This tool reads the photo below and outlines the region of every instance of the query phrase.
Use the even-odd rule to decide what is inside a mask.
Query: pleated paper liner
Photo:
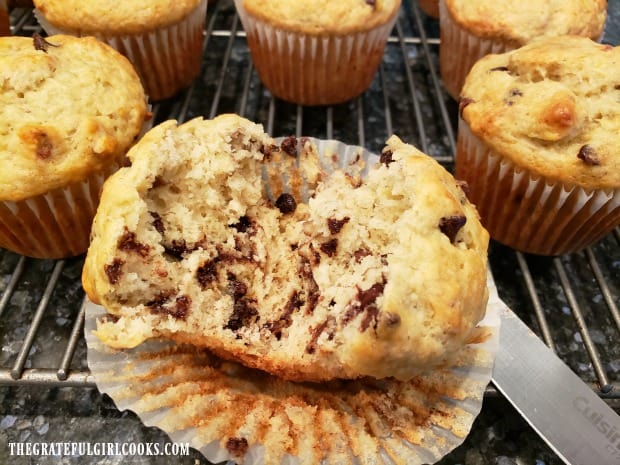
[[[257,18],[248,13],[243,5],[243,0],[235,0],[235,5],[246,34],[254,65],[263,83],[275,96],[290,102],[306,105],[326,105],[340,103],[354,98],[369,87],[381,61],[386,44],[397,17],[397,12],[384,24],[365,31],[353,32],[340,35],[334,34],[306,33],[281,28],[269,22]]]
[[[458,100],[462,87],[469,72],[475,63],[481,58],[488,54],[495,54],[504,53],[516,47],[499,39],[478,37],[464,29],[453,20],[445,4],[445,0],[439,0],[440,35],[440,73],[446,90],[451,97]]]
[[[133,410],[146,425],[160,427],[174,442],[187,442],[213,463],[229,461],[246,465],[274,464],[283,465],[407,464],[418,465],[434,463],[463,442],[481,408],[484,392],[491,378],[494,357],[499,344],[499,310],[502,306],[493,282],[489,276],[490,297],[486,315],[452,365],[405,382],[389,379],[378,380],[370,378],[322,383],[294,383],[216,357],[205,350],[161,340],[151,340],[131,350],[114,350],[103,345],[93,334],[97,319],[107,314],[102,307],[87,302],[85,327],[89,366],[100,391],[109,395],[120,410]],[[312,194],[316,182],[339,166],[354,176],[362,176],[378,158],[361,148],[335,141],[309,140],[317,145],[318,156],[304,138],[300,140],[297,156],[273,160],[264,174],[266,194],[273,197],[284,191],[298,194],[305,198]],[[306,174],[301,176],[293,166]]]
[[[106,178],[119,168],[119,164],[114,161],[102,171],[93,173],[82,180],[21,201],[0,201],[0,246],[20,254],[37,258],[63,258],[80,255],[88,248],[91,225],[98,203],[101,189]]]
[[[493,291],[486,316],[479,326],[478,337],[464,348],[453,366],[404,382],[391,379],[379,380],[340,381],[320,384],[287,382],[259,371],[221,360],[206,351],[165,341],[150,341],[135,349],[119,351],[107,348],[93,335],[96,319],[105,315],[104,308],[88,303],[86,310],[86,332],[89,366],[100,391],[109,395],[120,410],[133,410],[146,425],[160,427],[174,442],[187,442],[214,463],[230,460],[245,464],[405,464],[418,465],[434,463],[463,442],[481,408],[485,388],[490,380],[494,356],[498,343],[500,302]]]
[[[485,143],[472,133],[467,124],[461,123],[458,132],[456,170],[457,178],[467,182],[469,187],[468,197],[477,207],[484,225],[495,240],[523,252],[550,256],[576,252],[595,243],[608,234],[620,223],[620,189],[588,189],[574,184],[564,183],[536,175],[515,165],[511,161],[491,150]]]

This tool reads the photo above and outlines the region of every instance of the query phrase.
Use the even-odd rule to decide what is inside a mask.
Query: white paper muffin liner
[[[469,72],[475,63],[481,58],[489,54],[503,53],[515,48],[503,41],[480,37],[476,36],[458,25],[451,17],[444,0],[440,0],[439,5],[440,33],[440,74],[446,90],[451,97],[458,100],[462,87]]]
[[[452,366],[403,382],[391,379],[379,380],[370,379],[321,383],[296,383],[284,381],[268,374],[218,359],[206,351],[161,340],[150,340],[134,349],[115,350],[103,345],[93,333],[97,320],[107,314],[102,307],[87,301],[85,330],[90,370],[100,391],[109,395],[120,410],[133,410],[146,426],[158,426],[176,442],[187,442],[214,463],[227,461],[251,465],[273,464],[284,465],[403,464],[418,465],[434,463],[463,442],[480,410],[485,389],[490,381],[494,358],[499,342],[499,312],[503,305],[489,274],[490,295],[486,316],[476,329],[469,344],[462,349]],[[335,141],[313,140],[317,146],[321,168],[328,172],[336,167],[364,175],[370,163],[377,163],[378,157],[360,148]],[[272,185],[270,173],[265,173],[266,192],[300,189],[305,197],[312,193],[312,184],[297,184],[293,178],[284,174],[278,186]]]
[[[282,29],[252,16],[243,8],[243,0],[235,0],[235,5],[244,28],[254,65],[263,84],[277,97],[293,103],[305,105],[329,105],[347,101],[361,94],[369,87],[383,57],[384,49],[397,17],[397,13],[386,23],[370,30],[342,35],[316,35]]]
[[[20,201],[0,201],[0,246],[17,253],[36,258],[63,258],[83,254],[88,248],[91,225],[99,200],[100,193],[104,180],[120,167],[117,163],[112,163],[103,171],[92,174],[82,181],[63,187]]]
[[[115,35],[105,31],[94,35],[100,40],[108,44],[127,57],[134,66],[142,81],[150,101],[156,101],[171,97],[180,90],[189,86],[200,71],[202,57],[203,35],[206,20],[207,0],[202,0],[198,6],[188,15],[179,22],[165,28],[157,29],[141,34]],[[76,35],[70,31],[66,31],[50,23],[39,10],[34,9],[34,13],[38,21],[48,35],[59,34]]]
[[[467,182],[469,187],[468,198],[476,205],[485,226],[494,240],[524,252],[545,255],[557,255],[575,252],[593,244],[613,230],[620,222],[620,188],[605,190],[589,190],[577,185],[564,183],[535,175],[517,166],[492,150],[481,140],[472,133],[468,125],[461,121],[458,128],[456,167],[456,177]]]

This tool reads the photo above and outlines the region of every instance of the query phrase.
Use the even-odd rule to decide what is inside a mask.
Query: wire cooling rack
[[[261,84],[252,64],[244,33],[231,0],[221,0],[209,4],[201,75],[190,88],[174,98],[153,105],[155,123],[170,119],[182,121],[198,116],[212,117],[217,114],[234,112],[261,123],[272,136],[303,135],[339,140],[379,152],[389,135],[394,134],[415,145],[452,171],[454,161],[457,105],[444,91],[438,72],[438,23],[421,12],[413,0],[404,1],[401,13],[388,43],[383,62],[370,88],[360,97],[346,104],[326,107],[303,107],[275,100]],[[620,407],[620,313],[618,309],[620,290],[620,231],[617,229],[599,243],[579,253],[557,257],[540,257],[519,253],[492,241],[490,251],[490,263],[501,297],[598,395],[615,408]],[[80,277],[83,257],[55,261],[32,259],[0,251],[0,385],[24,385],[89,387],[95,384],[87,365],[83,333],[84,315]],[[41,31],[30,9],[18,8],[11,11],[11,30],[14,35],[30,35]],[[486,391],[487,396],[499,395],[491,384]],[[606,31],[607,37],[616,31]]]

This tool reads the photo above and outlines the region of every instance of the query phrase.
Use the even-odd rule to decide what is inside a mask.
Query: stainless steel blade
[[[496,357],[492,379],[496,387],[513,405],[533,428],[559,456],[568,465],[620,465],[620,417],[531,331],[508,307],[504,306],[501,312],[500,347]]]

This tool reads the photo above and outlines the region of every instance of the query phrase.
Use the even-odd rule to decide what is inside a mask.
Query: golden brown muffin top
[[[571,34],[598,39],[601,35],[606,17],[607,0],[526,0],[519,2],[508,0],[445,0],[447,10],[458,25],[479,37],[492,38],[506,41],[514,47],[523,45],[536,37]]]
[[[246,11],[252,16],[281,28],[311,34],[346,34],[369,30],[386,23],[396,15],[401,5],[401,0],[317,0],[309,1],[287,0],[236,0],[237,4],[242,2]]]
[[[44,40],[13,36],[0,38],[0,128],[0,200],[19,200],[79,181],[123,155],[141,130],[147,111],[146,98],[138,76],[127,59],[110,47],[95,39],[55,35]]]
[[[463,87],[460,106],[462,117],[474,133],[496,152],[522,167],[549,178],[592,188],[620,188],[620,155],[618,151],[620,132],[620,48],[596,43],[586,38],[571,35],[537,40],[519,49],[503,54],[489,55],[478,62],[470,72]]]
[[[122,1],[106,0],[89,1],[77,0],[35,0],[34,5],[52,25],[66,32],[82,35],[96,35],[104,33],[119,34],[132,34],[148,32],[152,30],[166,27],[176,23],[185,17],[199,5],[200,0],[126,0]]]

